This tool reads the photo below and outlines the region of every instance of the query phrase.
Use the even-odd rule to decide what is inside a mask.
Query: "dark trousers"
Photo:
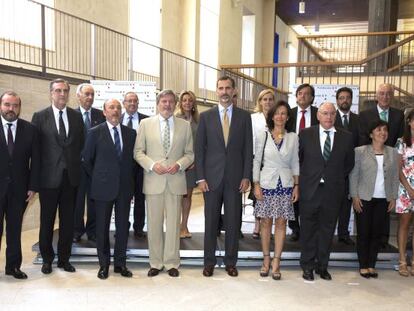
[[[361,213],[356,213],[357,235],[357,250],[360,268],[362,269],[375,268],[378,253],[381,241],[381,237],[383,232],[383,228],[386,222],[387,209],[388,203],[385,199],[380,199],[372,198],[371,201],[362,201],[363,206]]]
[[[225,238],[225,250],[224,265],[236,265],[238,256],[238,242],[240,231],[240,224],[242,197],[238,189],[232,189],[222,181],[217,189],[209,191],[204,193],[205,207],[204,209],[205,219],[204,252],[204,265],[215,265],[217,261],[215,255],[217,240],[217,232],[219,224],[221,209],[223,202],[224,204],[224,227],[226,231]]]
[[[55,253],[52,245],[54,225],[57,211],[59,208],[59,237],[57,249],[58,259],[59,262],[68,262],[71,254],[71,250],[73,235],[74,210],[77,188],[71,185],[66,170],[65,170],[59,187],[51,189],[41,189],[39,193],[40,203],[40,215],[39,247],[43,262],[52,263],[55,257]]]
[[[135,180],[136,180],[134,198],[134,219],[133,228],[135,232],[142,232],[145,224],[145,196],[143,193],[143,168],[139,165],[135,165],[137,166]]]
[[[74,236],[82,236],[86,231],[87,237],[96,237],[95,229],[96,231],[96,221],[95,217],[96,213],[95,208],[94,201],[90,199],[89,195],[90,189],[90,179],[84,170],[82,168],[81,173],[80,184],[78,188],[76,200],[74,215]],[[85,198],[87,203],[87,217],[86,226],[84,221],[85,205]]]
[[[312,199],[308,201],[302,199],[300,204],[301,212],[301,225],[300,230],[301,254],[300,263],[303,270],[312,270],[316,268],[322,269],[326,269],[328,265],[332,241],[333,236],[337,220],[342,197],[336,199],[331,192],[331,189],[320,183]]]
[[[113,207],[115,211],[115,222],[116,230],[114,252],[114,266],[126,266],[126,253],[129,231],[129,215],[131,198],[124,198],[121,193],[116,200],[110,201],[103,201],[95,200],[96,214],[96,243],[100,267],[110,266],[110,251],[109,232],[111,218]]]
[[[300,214],[299,209],[299,202],[295,202],[293,205],[294,209],[295,220],[289,220],[288,223],[289,228],[295,233],[299,233],[300,232],[299,217]]]
[[[348,232],[350,218],[352,202],[352,200],[348,199],[348,195],[345,195],[341,204],[338,220],[338,238],[344,238],[349,237],[349,230]]]
[[[11,184],[9,184],[4,194],[0,199],[0,247],[3,230],[3,226],[4,218],[6,221],[6,267],[5,265],[6,270],[12,270],[15,268],[20,268],[22,262],[21,239],[21,234],[23,215],[27,205],[25,193],[23,195],[15,193]]]

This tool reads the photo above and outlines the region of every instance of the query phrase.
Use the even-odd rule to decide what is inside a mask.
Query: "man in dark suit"
[[[74,233],[73,242],[77,243],[81,240],[81,236],[85,233],[87,234],[89,240],[96,241],[96,232],[95,234],[96,224],[95,215],[96,213],[94,203],[90,198],[89,192],[90,186],[90,180],[84,169],[82,167],[80,182],[77,193],[76,204],[74,214]],[[78,110],[81,114],[84,122],[85,136],[86,137],[88,130],[92,127],[104,122],[105,118],[101,110],[92,107],[94,100],[94,90],[92,85],[85,83],[78,85],[76,93],[79,104]],[[87,202],[87,217],[86,226],[84,221],[85,205],[85,197]]]
[[[332,280],[327,268],[330,254],[330,249],[337,219],[345,191],[345,183],[346,177],[352,169],[354,164],[354,153],[352,135],[348,132],[334,126],[336,112],[333,103],[323,103],[319,108],[317,116],[320,124],[303,130],[299,134],[299,153],[301,178],[299,182],[301,203],[301,254],[300,263],[303,270],[303,279],[308,280],[314,280],[313,269],[325,280]]]
[[[0,162],[0,245],[3,231],[3,220],[6,219],[6,241],[7,245],[6,252],[6,266],[5,271],[6,275],[11,275],[17,279],[26,279],[27,275],[20,270],[22,261],[21,240],[21,234],[23,215],[29,201],[33,198],[39,187],[39,148],[37,130],[33,125],[26,121],[18,118],[20,113],[21,105],[21,99],[15,92],[7,91],[0,96],[0,156],[2,160]]]
[[[145,223],[145,196],[143,193],[143,175],[144,175],[142,167],[135,161],[134,170],[134,179],[135,183],[134,200],[134,221],[133,226],[134,232],[134,236],[138,238],[143,238],[147,236],[143,230]],[[149,116],[142,114],[138,112],[139,100],[138,95],[134,92],[127,92],[124,96],[123,105],[125,109],[125,113],[121,117],[121,124],[137,131],[142,120]]]
[[[80,180],[81,152],[84,141],[84,128],[81,114],[77,111],[66,106],[69,96],[69,83],[62,79],[56,79],[50,82],[50,92],[51,106],[33,114],[32,123],[37,127],[39,134],[41,163],[40,168],[40,189],[39,194],[41,210],[40,220],[39,247],[43,262],[41,271],[45,274],[52,273],[52,264],[55,254],[52,244],[54,226],[57,209],[59,208],[59,237],[57,250],[58,260],[57,266],[68,272],[75,272],[75,268],[69,263],[73,236],[74,212],[77,188]]]
[[[136,132],[120,124],[121,110],[121,103],[115,99],[105,101],[103,112],[107,121],[89,130],[83,153],[83,165],[91,180],[90,197],[95,201],[96,215],[96,242],[100,268],[97,275],[99,279],[106,279],[108,276],[110,260],[109,229],[113,206],[115,210],[115,219],[116,231],[114,253],[114,272],[126,277],[132,277],[132,273],[126,266],[126,253],[129,228],[129,210],[134,188],[133,173],[133,149],[136,136]]]
[[[200,121],[197,134],[195,151],[197,176],[199,189],[204,193],[205,208],[204,265],[203,276],[212,276],[216,262],[215,251],[217,242],[216,238],[221,208],[224,202],[224,220],[226,232],[225,237],[225,253],[224,262],[227,273],[231,276],[238,276],[236,265],[238,256],[238,242],[240,231],[240,219],[242,195],[249,187],[251,177],[253,153],[251,119],[249,113],[233,106],[231,101],[235,88],[235,83],[232,78],[224,76],[217,80],[217,93],[219,100],[218,106],[200,114]]]
[[[377,105],[374,108],[365,110],[359,113],[359,145],[365,145],[370,143],[370,140],[368,131],[369,125],[372,121],[381,119],[388,122],[388,138],[384,145],[394,147],[398,138],[402,137],[404,129],[404,113],[400,110],[389,106],[394,102],[394,87],[390,84],[386,83],[379,85],[376,94]],[[390,225],[389,213],[387,213],[381,244],[382,249],[388,245]]]
[[[353,148],[359,146],[358,142],[359,138],[359,116],[351,111],[353,93],[351,88],[343,87],[336,90],[337,111],[335,121],[335,128],[341,128],[351,133],[353,137]],[[349,180],[347,176],[346,183],[345,195],[342,202],[338,220],[338,241],[346,245],[354,245],[354,241],[350,238],[348,229],[351,211],[352,201],[349,195]]]
[[[296,91],[296,98],[297,106],[292,109],[290,113],[290,117],[287,123],[287,131],[292,132],[298,133],[303,129],[318,124],[317,115],[317,108],[312,105],[315,95],[315,91],[312,85],[306,83],[299,86]],[[298,241],[300,236],[300,231],[299,216],[300,214],[299,201],[294,203],[295,220],[289,220],[288,222],[289,228],[293,231],[290,237],[291,241]]]

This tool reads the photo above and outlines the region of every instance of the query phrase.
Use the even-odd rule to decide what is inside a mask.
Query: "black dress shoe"
[[[294,230],[290,236],[290,240],[294,242],[298,241],[300,237],[299,233],[295,231]]]
[[[325,280],[332,280],[332,278],[330,274],[327,270],[328,269],[316,269],[315,272],[317,274],[319,274],[320,278],[324,279]]]
[[[171,277],[177,277],[179,276],[179,272],[178,269],[174,268],[172,268],[168,270],[168,275]]]
[[[77,243],[81,241],[81,235],[74,235],[73,239],[73,243]]]
[[[75,267],[73,266],[68,262],[58,262],[57,266],[58,268],[62,268],[64,271],[73,273],[74,272],[76,271]]]
[[[150,268],[150,269],[147,274],[148,277],[153,277],[158,275],[162,269]]]
[[[202,272],[205,277],[211,277],[213,275],[214,271],[214,266],[212,265],[206,265],[203,270],[203,272]]]
[[[238,271],[236,267],[232,265],[226,265],[225,270],[229,276],[236,277],[238,276]]]
[[[88,236],[88,240],[94,242],[96,242],[96,236],[92,235],[90,236]]]
[[[50,274],[52,271],[52,267],[51,263],[43,263],[41,270],[42,273],[45,274]]]
[[[303,276],[302,274],[303,279],[307,280],[308,281],[314,281],[314,275],[312,270],[303,270]]]
[[[348,236],[344,237],[338,238],[338,242],[342,243],[349,246],[355,245],[355,242]]]
[[[98,278],[104,280],[102,279],[106,279],[108,278],[109,268],[108,266],[101,266],[98,272],[97,276]]]
[[[137,238],[145,238],[147,236],[145,232],[143,231],[134,231],[134,236]]]
[[[360,276],[364,278],[369,279],[370,277],[370,273],[368,272],[364,273],[360,272]]]
[[[371,278],[378,278],[378,273],[376,272],[369,272],[370,279]]]
[[[11,269],[6,269],[5,274],[8,275],[12,275],[14,278],[19,279],[27,279],[27,275],[18,268],[15,268]]]
[[[122,275],[120,276],[127,277],[132,277],[133,275],[133,273],[129,270],[128,269],[126,266],[116,266],[114,267],[114,271],[115,273],[119,273]]]

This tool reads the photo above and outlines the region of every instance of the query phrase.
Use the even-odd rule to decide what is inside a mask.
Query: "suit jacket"
[[[225,145],[219,111],[217,106],[200,114],[200,120],[196,140],[195,159],[197,175],[198,180],[206,180],[210,190],[216,190],[224,178],[234,191],[238,191],[241,180],[245,178],[251,180],[252,170],[253,151],[251,118],[249,113],[243,110],[233,106],[230,128],[227,146]]]
[[[182,119],[173,116],[174,128],[173,137],[170,149],[167,155],[165,155],[161,139],[159,115],[147,118],[141,122],[135,144],[134,151],[135,160],[143,167],[144,173],[143,194],[160,194],[164,192],[167,187],[174,195],[183,195],[187,193],[187,188],[185,176],[185,169],[192,164],[194,160],[192,132],[191,131],[190,123]],[[180,166],[180,170],[175,174],[167,174],[159,175],[150,169],[156,162],[166,166],[170,166],[177,162]]]
[[[287,123],[286,127],[289,132],[296,132],[297,119],[298,107],[293,107],[295,108],[291,109],[289,119]],[[319,122],[317,118],[317,113],[318,109],[316,107],[312,106],[310,106],[311,116],[311,126],[316,125],[319,123]]]
[[[338,128],[336,130],[330,157],[326,163],[323,157],[320,145],[319,130],[319,124],[302,130],[299,134],[299,148],[300,170],[300,176],[299,180],[300,186],[300,196],[301,200],[311,200],[313,197],[322,178],[324,179],[324,184],[328,192],[341,199],[345,191],[345,179],[352,169],[354,165],[354,152],[352,136],[349,132]]]
[[[12,187],[14,194],[20,198],[26,199],[27,193],[28,190],[35,191],[39,191],[39,172],[40,160],[38,134],[37,130],[33,125],[26,121],[19,118],[17,122],[16,134],[14,142],[14,149],[12,157],[9,155],[5,137],[2,122],[0,117],[0,158],[2,159],[0,162],[0,198],[4,196],[10,183]]]
[[[136,132],[133,130],[121,125],[122,144],[122,152],[121,159],[119,159],[107,123],[105,122],[89,130],[84,149],[82,153],[82,163],[91,180],[90,198],[103,201],[111,201],[116,199],[121,191],[127,199],[132,198],[134,191],[133,166],[134,166],[133,153],[133,149],[136,136]]]
[[[66,162],[69,180],[72,186],[78,186],[80,178],[81,158],[81,153],[84,142],[84,123],[81,114],[77,111],[67,106],[67,113],[69,128],[68,136],[63,142],[59,137],[58,131],[53,113],[53,108],[51,106],[33,114],[32,123],[37,127],[39,134],[41,161],[40,170],[40,187],[45,188],[57,188],[62,180],[63,168],[59,166],[62,156]]]
[[[148,116],[144,114],[137,112],[139,121],[139,125],[143,119],[148,118]],[[124,112],[121,116],[120,122],[121,124],[123,123],[123,119],[125,115],[125,114]]]
[[[355,165],[349,177],[350,179],[350,193],[351,197],[357,197],[364,200],[369,201],[371,200],[374,192],[378,166],[375,154],[371,144],[362,146],[355,149]],[[397,199],[398,194],[399,180],[398,154],[396,149],[385,145],[384,154],[384,161],[383,165],[384,173],[384,185],[387,201],[393,200]]]
[[[359,146],[359,116],[356,114],[350,111],[349,113],[349,117],[348,121],[349,123],[348,131],[352,134],[353,138],[354,148],[358,146]],[[339,112],[340,111],[337,111],[335,121],[335,127],[344,129],[343,125],[343,121]]]
[[[388,138],[385,144],[388,146],[394,147],[398,138],[402,137],[404,129],[404,115],[402,111],[395,108],[391,107],[389,108],[388,123],[389,127]],[[371,109],[365,110],[360,112],[359,117],[359,145],[363,145],[370,144],[368,129],[371,122],[375,120],[379,120],[380,118],[377,107]]]
[[[253,163],[253,182],[260,182],[261,187],[267,189],[276,189],[279,178],[280,178],[283,187],[294,187],[294,181],[293,176],[299,176],[299,166],[298,149],[299,145],[298,141],[298,137],[294,132],[286,133],[279,151],[272,138],[271,134],[267,131],[267,141],[266,138],[266,132],[262,132],[257,137],[257,141],[254,160]],[[261,163],[263,151],[264,151],[263,163],[263,167],[261,170]]]
[[[103,114],[102,110],[98,109],[92,107],[90,111],[91,125],[91,127],[93,127],[106,121],[105,117]],[[79,106],[76,110],[80,112],[81,112]],[[82,118],[83,120],[83,115]]]

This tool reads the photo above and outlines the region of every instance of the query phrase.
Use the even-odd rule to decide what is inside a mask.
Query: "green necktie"
[[[324,144],[323,153],[323,157],[325,161],[328,161],[331,153],[331,146],[330,131],[323,131],[325,132],[327,136]]]
[[[380,119],[386,122],[388,122],[388,111],[384,110],[380,112]]]

